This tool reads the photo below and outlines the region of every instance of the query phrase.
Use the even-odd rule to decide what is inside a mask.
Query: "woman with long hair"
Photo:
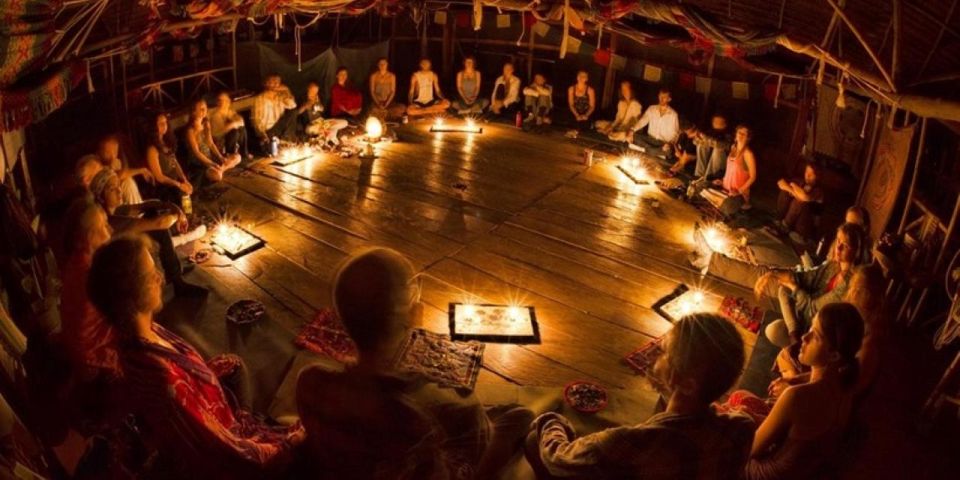
[[[154,322],[154,316],[161,310],[163,275],[153,262],[151,242],[144,236],[121,236],[104,245],[94,254],[87,284],[89,299],[117,334],[117,350],[123,374],[120,386],[127,394],[125,408],[136,415],[149,444],[158,450],[160,466],[171,469],[171,478],[277,478],[290,462],[293,448],[304,439],[303,429],[299,424],[289,427],[270,427],[241,407],[246,403],[242,362],[236,357],[216,357],[207,363],[187,342]],[[222,382],[227,375],[235,380],[232,389],[226,391]]]
[[[155,197],[161,200],[179,203],[180,198],[185,195],[193,195],[193,186],[189,181],[176,157],[175,143],[169,134],[169,119],[165,113],[159,113],[151,117],[152,120],[148,126],[147,143],[145,154],[147,167],[155,179]]]
[[[207,117],[208,109],[206,102],[202,99],[195,102],[191,111],[189,123],[185,131],[185,141],[188,151],[189,165],[188,170],[194,170],[191,175],[194,179],[193,184],[199,184],[204,178],[214,183],[220,182],[227,171],[235,167],[241,162],[240,154],[233,154],[223,155],[220,151],[213,139],[210,123]]]
[[[616,115],[613,121],[603,120],[599,120],[594,124],[597,132],[608,136],[611,140],[618,141],[627,141],[627,134],[637,122],[642,114],[642,106],[636,98],[631,82],[629,80],[625,80],[620,83],[619,93],[620,97],[617,107]]]
[[[848,303],[834,303],[824,307],[815,317],[812,328],[803,336],[799,357],[800,362],[811,369],[809,382],[786,388],[757,430],[751,453],[751,459],[746,468],[746,478],[750,480],[776,479],[781,480],[818,478],[838,449],[850,418],[858,379],[859,365],[857,354],[861,347],[864,332],[863,321],[856,307]]]

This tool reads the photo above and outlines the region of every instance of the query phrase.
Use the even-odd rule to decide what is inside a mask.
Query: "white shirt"
[[[645,112],[638,123],[634,128],[634,132],[647,127],[647,134],[652,137],[658,140],[669,143],[674,143],[678,138],[680,133],[679,126],[679,121],[677,112],[668,106],[664,107],[662,112],[660,105],[651,105]]]
[[[496,79],[494,86],[494,96],[491,100],[495,100],[496,91],[498,86],[505,85],[506,94],[503,100],[504,107],[505,106],[511,105],[519,100],[520,88],[520,78],[514,75],[511,78],[507,86],[507,82],[502,75]]]
[[[277,121],[282,117],[286,110],[296,108],[296,102],[289,90],[284,90],[273,95],[272,98],[267,98],[265,91],[255,97],[251,115],[254,126],[258,132],[265,133],[276,124]]]
[[[625,131],[631,129],[639,119],[642,113],[642,105],[636,100],[632,98],[629,102],[625,100],[620,100],[618,104],[616,116],[612,125],[613,130],[618,131]]]
[[[531,96],[535,97],[544,96],[552,96],[552,86],[548,84],[544,84],[543,86],[539,86],[535,84],[531,84],[524,88],[523,92],[525,96]]]

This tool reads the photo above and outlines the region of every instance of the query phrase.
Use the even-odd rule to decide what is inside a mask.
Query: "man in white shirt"
[[[634,145],[653,155],[669,158],[672,156],[673,146],[680,136],[679,119],[677,112],[669,106],[671,95],[668,89],[662,88],[658,95],[658,104],[648,107],[639,121],[632,129],[633,135],[627,138],[632,137]],[[647,130],[645,134],[639,133],[645,126]]]
[[[276,74],[271,74],[266,77],[263,91],[255,97],[251,114],[253,126],[262,147],[268,144],[271,137],[292,138],[296,137],[297,120],[296,103],[295,98],[287,86],[282,84],[280,76]]]
[[[412,75],[408,98],[409,104],[407,111],[408,115],[412,117],[444,113],[450,106],[450,102],[443,97],[437,74],[431,70],[431,62],[429,58],[420,59],[420,70]]]
[[[491,101],[491,111],[496,115],[511,115],[520,110],[520,91],[521,83],[519,78],[514,75],[514,67],[512,63],[508,62],[503,65],[503,74],[499,77],[496,80]]]

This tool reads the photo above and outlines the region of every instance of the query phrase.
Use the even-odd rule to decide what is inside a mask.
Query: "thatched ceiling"
[[[563,24],[566,1],[588,30],[599,25],[626,33],[642,43],[652,32],[663,35],[662,25],[672,27],[670,44],[714,42],[719,53],[742,57],[746,66],[758,53],[799,52],[810,59],[791,73],[815,76],[819,59],[826,59],[828,77],[843,69],[850,77],[866,82],[867,92],[896,104],[899,95],[915,93],[927,97],[960,100],[960,0],[527,0],[427,0],[429,7],[471,11],[476,1],[488,8],[534,11],[540,18]],[[149,34],[159,35],[184,22],[213,21],[225,18],[263,18],[272,13],[329,13],[358,14],[374,9],[384,15],[408,12],[424,6],[425,0],[22,0],[60,4],[54,23],[66,34],[51,58],[64,59],[79,55],[92,55],[118,45],[110,39],[125,39],[128,46]],[[76,18],[94,18],[98,20],[86,31],[83,22],[67,25]],[[70,38],[79,38],[79,42],[64,48]]]

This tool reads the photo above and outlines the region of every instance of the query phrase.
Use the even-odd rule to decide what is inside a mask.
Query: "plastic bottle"
[[[192,215],[192,201],[190,195],[183,195],[181,199],[181,207],[185,215]]]
[[[277,157],[279,153],[279,141],[278,137],[275,136],[271,138],[270,151],[271,157]]]
[[[515,117],[515,126],[518,128],[522,128],[522,122],[523,118],[522,117],[522,113],[519,111],[517,111]]]

